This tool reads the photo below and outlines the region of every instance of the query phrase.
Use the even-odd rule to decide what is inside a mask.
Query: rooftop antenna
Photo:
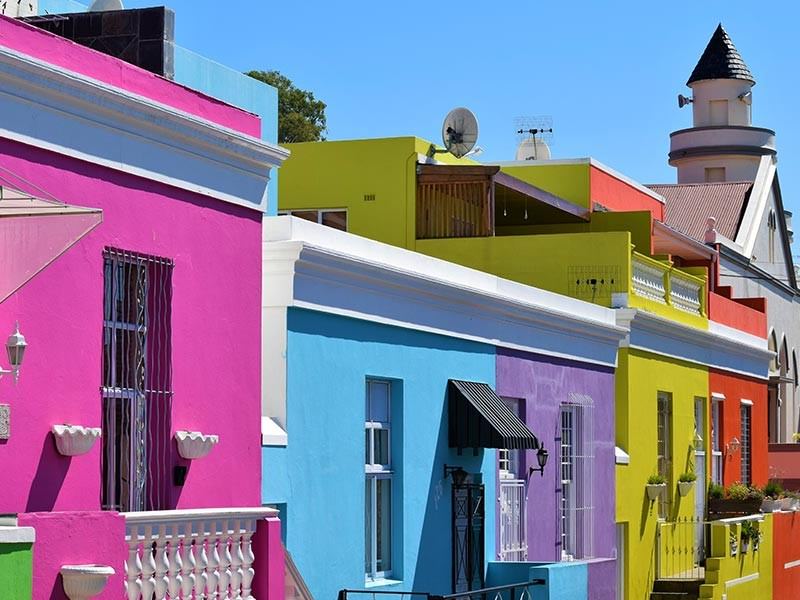
[[[518,143],[515,160],[549,160],[551,156],[550,147],[553,142],[553,121],[551,116],[540,115],[542,116],[530,116],[518,117],[514,120]]]
[[[432,144],[427,155],[432,158],[436,153],[448,152],[457,158],[462,158],[473,153],[478,154],[477,149],[473,152],[478,136],[478,122],[474,114],[467,108],[459,107],[450,111],[445,118],[442,127],[442,136],[444,149],[438,149]]]

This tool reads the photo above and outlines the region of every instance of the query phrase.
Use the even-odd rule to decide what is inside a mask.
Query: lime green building
[[[709,369],[763,376],[769,355],[757,342],[709,321],[709,279],[716,251],[663,225],[664,201],[655,193],[592,159],[537,161],[485,165],[433,151],[431,143],[413,137],[289,144],[293,156],[284,164],[279,185],[279,212],[330,224],[346,231],[572,297],[617,309],[618,325],[630,331],[618,354],[616,377],[616,445],[617,599],[640,600],[649,598],[656,580],[698,568],[695,550],[705,546],[707,533],[698,523],[704,520],[711,451]],[[682,496],[677,484],[682,473],[696,473],[699,483]],[[670,539],[679,537],[693,550],[676,563]],[[666,481],[651,501],[647,484],[652,475]]]

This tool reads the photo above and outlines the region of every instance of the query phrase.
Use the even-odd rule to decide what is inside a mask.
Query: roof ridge
[[[703,182],[681,183],[665,183],[643,184],[647,187],[684,187],[715,186],[738,185],[746,184],[751,185],[755,182],[747,180],[738,180],[736,181],[714,182]]]
[[[688,86],[697,81],[713,79],[736,79],[748,81],[755,85],[755,79],[736,48],[728,34],[720,23],[714,32],[686,84]]]

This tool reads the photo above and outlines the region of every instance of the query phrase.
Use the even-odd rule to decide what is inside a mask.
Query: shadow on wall
[[[472,449],[466,449],[460,457],[455,449],[448,448],[447,408],[446,387],[441,404],[441,411],[438,416],[439,424],[435,455],[427,489],[427,499],[418,544],[413,583],[410,590],[440,594],[452,593],[452,487],[450,477],[444,478],[444,465],[461,465],[470,475],[480,474],[485,450],[480,450],[478,456],[473,456]],[[485,518],[486,522],[493,518],[493,511],[485,506]],[[491,501],[488,495],[484,501]]]
[[[26,507],[26,512],[44,512],[52,510],[67,474],[71,461],[71,457],[63,456],[58,453],[52,433],[48,432],[44,438],[39,462],[31,485]]]

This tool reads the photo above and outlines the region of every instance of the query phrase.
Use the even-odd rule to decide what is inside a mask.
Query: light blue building
[[[342,589],[427,592],[436,594],[541,578],[556,585],[539,586],[533,598],[575,598],[576,589],[586,596],[589,577],[585,564],[567,570],[556,564],[496,562],[499,536],[498,448],[527,448],[535,464],[536,422],[523,423],[494,392],[498,370],[498,347],[562,358],[575,356],[613,366],[620,335],[612,311],[287,216],[266,219],[264,228],[262,322],[263,331],[262,460],[263,501],[281,509],[286,548],[315,598],[332,598]],[[574,328],[579,325],[587,336],[596,334],[597,344],[575,344]],[[535,475],[529,481],[532,488],[550,480]],[[544,469],[558,469],[556,460]]]

